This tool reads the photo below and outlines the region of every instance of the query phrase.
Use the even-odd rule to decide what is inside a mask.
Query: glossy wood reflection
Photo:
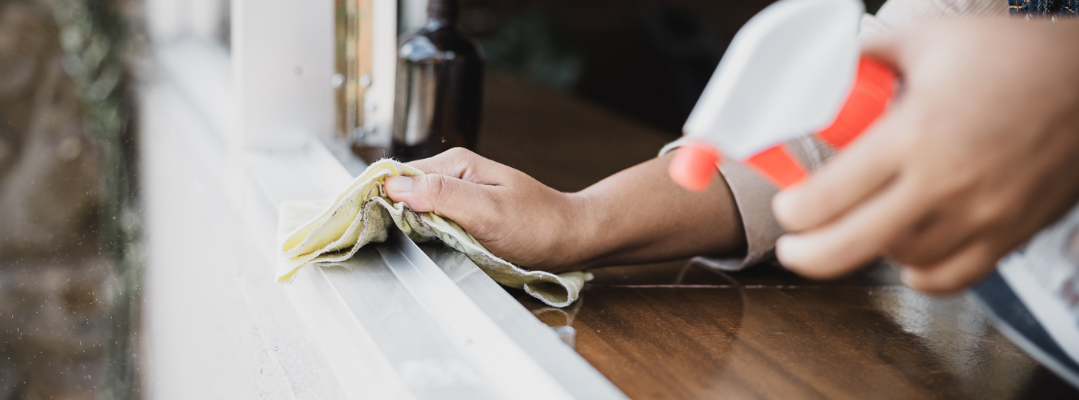
[[[685,260],[669,263],[599,269],[578,303],[564,310],[547,307],[516,290],[513,295],[549,326],[572,325],[577,331],[577,351],[633,399],[788,398],[974,398],[978,399],[1079,398],[1079,393],[1033,360],[994,329],[975,304],[963,297],[936,298],[923,295],[901,286],[896,270],[882,263],[840,280],[821,282],[803,279],[772,263],[737,272],[720,272]],[[617,171],[652,157],[669,138],[590,105],[494,72],[488,81],[479,152],[530,174],[560,190],[578,190]]]
[[[1075,398],[1079,393],[1030,359],[991,326],[978,307],[964,297],[938,298],[924,296],[898,284],[890,267],[880,264],[854,277],[828,282],[805,281],[772,264],[737,273],[719,273],[689,261],[663,264],[595,270],[598,278],[587,288],[580,304],[563,311],[549,308],[519,293],[518,299],[551,327],[571,323],[577,330],[577,350],[632,398],[976,398],[980,399]]]

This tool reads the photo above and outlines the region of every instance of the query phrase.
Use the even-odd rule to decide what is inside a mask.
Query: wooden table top
[[[540,319],[552,326],[571,324],[577,331],[577,351],[632,399],[772,398],[975,398],[980,399],[1079,398],[1079,392],[1031,359],[994,328],[977,306],[964,297],[929,297],[902,286],[895,269],[882,263],[835,281],[810,281],[770,263],[742,271],[724,273],[684,260],[669,263],[599,269],[577,303],[564,310],[547,307],[518,291],[511,292]],[[577,191],[620,170],[649,159],[671,138],[586,102],[491,71],[487,81],[479,153],[521,170],[558,190]]]

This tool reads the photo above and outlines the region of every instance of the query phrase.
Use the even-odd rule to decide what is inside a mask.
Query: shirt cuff
[[[747,247],[745,256],[733,258],[697,257],[695,260],[705,265],[722,270],[738,270],[771,258],[776,240],[786,232],[776,221],[771,208],[772,197],[778,192],[778,188],[745,165],[725,158],[719,169],[730,189],[742,222]],[[803,137],[786,142],[786,147],[795,158],[810,169],[815,169],[834,153],[831,148],[811,137]],[[663,155],[685,143],[685,137],[666,145],[659,155]]]
[[[719,168],[727,183],[742,221],[747,246],[745,256],[740,258],[724,258],[702,257],[700,261],[705,264],[723,270],[738,270],[756,263],[770,255],[774,248],[775,240],[785,232],[776,221],[772,213],[771,206],[772,197],[778,192],[777,188],[765,180],[756,173],[740,163],[724,161]]]

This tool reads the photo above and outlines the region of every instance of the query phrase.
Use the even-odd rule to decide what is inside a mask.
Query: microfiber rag
[[[438,239],[447,245],[463,253],[494,280],[505,286],[521,289],[549,306],[564,307],[576,301],[585,282],[593,279],[589,272],[570,272],[559,274],[523,269],[494,255],[456,223],[430,212],[415,213],[404,203],[395,202],[388,197],[384,189],[385,179],[390,176],[421,176],[423,172],[394,160],[383,159],[371,165],[349,185],[343,193],[331,201],[284,202],[280,208],[279,231],[281,238],[281,251],[277,279],[281,282],[288,281],[303,267],[314,264],[340,262],[349,258],[360,248],[370,242],[382,242],[387,239],[389,226],[393,223],[410,238],[418,243]]]

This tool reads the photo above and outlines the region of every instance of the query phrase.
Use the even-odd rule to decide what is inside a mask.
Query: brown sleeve
[[[785,232],[776,221],[771,210],[771,200],[778,189],[755,172],[739,163],[725,160],[720,169],[733,196],[741,218],[747,243],[747,250],[744,257],[730,258],[697,257],[695,261],[723,270],[737,270],[756,263],[771,256],[776,239]],[[832,153],[830,148],[809,136],[787,142],[787,147],[796,158],[811,169],[819,167]],[[681,139],[668,145],[661,151],[661,155],[681,144]]]

